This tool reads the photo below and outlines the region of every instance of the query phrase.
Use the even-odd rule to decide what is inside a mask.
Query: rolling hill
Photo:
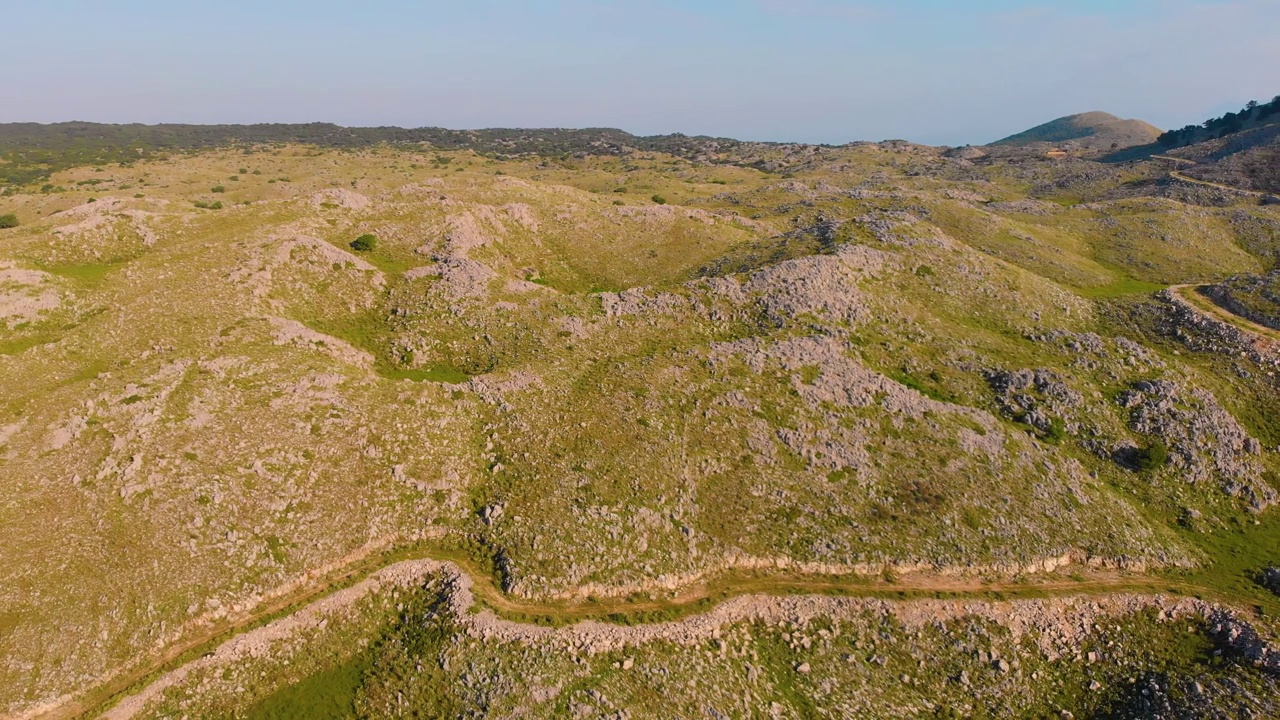
[[[992,143],[993,146],[1028,146],[1043,143],[1061,144],[1070,143],[1075,147],[1087,149],[1113,149],[1148,144],[1160,136],[1161,130],[1146,122],[1134,119],[1122,119],[1108,113],[1095,111],[1060,118]]]
[[[0,231],[0,677],[0,718],[463,717],[479,718],[868,717],[1280,717],[1280,596],[1269,585],[1280,550],[1280,352],[1213,315],[1211,300],[1182,286],[1229,282],[1244,303],[1267,309],[1263,277],[1280,257],[1280,206],[1172,178],[1167,158],[1116,165],[1015,149],[972,159],[904,141],[825,147],[698,141],[704,147],[624,151],[594,131],[397,140],[389,129],[346,144],[347,131],[325,125],[311,141],[287,139],[297,128],[189,145],[226,129],[187,127],[183,141],[127,161],[82,162],[107,145],[54,142],[41,178],[0,189],[0,212],[20,222]],[[44,153],[34,141],[12,142],[14,158]],[[137,128],[97,126],[93,133],[128,137]]]

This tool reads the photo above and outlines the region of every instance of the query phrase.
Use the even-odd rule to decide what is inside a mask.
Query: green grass
[[[1255,518],[1240,516],[1228,521],[1224,527],[1205,528],[1197,531],[1174,526],[1185,539],[1206,554],[1210,559],[1202,568],[1175,575],[1187,582],[1213,589],[1225,597],[1264,608],[1269,615],[1280,616],[1280,598],[1259,585],[1256,580],[1258,572],[1267,567],[1280,564],[1280,513],[1273,510]]]
[[[283,686],[253,707],[248,709],[244,716],[248,720],[344,720],[356,718],[355,697],[371,664],[371,660],[366,653],[361,653],[336,666],[314,674],[295,684]]]
[[[376,311],[336,321],[326,320],[313,320],[303,323],[315,330],[338,338],[373,355],[375,359],[374,370],[385,379],[458,384],[467,381],[471,375],[452,365],[445,363],[429,363],[416,367],[407,367],[394,361],[387,354],[390,332],[385,322]]]
[[[1153,294],[1167,288],[1165,284],[1140,280],[1129,277],[1126,277],[1108,285],[1082,288],[1077,288],[1075,292],[1084,297],[1094,299],[1112,298],[1130,295],[1136,295]]]
[[[417,368],[404,368],[380,362],[375,364],[375,370],[384,378],[395,380],[408,380],[416,382],[431,382],[453,384],[458,384],[468,381],[471,376],[456,368],[442,364],[435,364]]]
[[[405,254],[396,254],[380,248],[371,251],[360,253],[360,257],[384,272],[390,274],[397,274],[402,273],[422,265],[421,259],[416,260],[412,257]]]
[[[89,263],[90,264],[67,265],[53,265],[40,268],[52,274],[68,278],[92,285],[98,284],[112,271],[123,264]]]
[[[45,331],[8,339],[0,339],[0,355],[18,355],[34,347],[55,342],[59,339],[59,335],[50,331]]]

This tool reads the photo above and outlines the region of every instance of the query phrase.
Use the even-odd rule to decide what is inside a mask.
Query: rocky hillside
[[[1217,139],[1212,139],[1168,152],[1172,156],[1186,159],[1196,163],[1182,169],[1185,174],[1198,179],[1253,191],[1280,194],[1280,121]]]
[[[1280,271],[1273,270],[1270,274],[1237,276],[1207,287],[1203,291],[1216,302],[1236,314],[1268,327],[1280,330]]]
[[[159,702],[158,716],[249,713],[243,704],[341,686],[367,716],[469,714],[638,717],[768,712],[775,717],[923,715],[951,706],[976,715],[1011,703],[1027,715],[1120,712],[1153,696],[1193,710],[1225,701],[1266,714],[1277,706],[1274,676],[1218,639],[1219,611],[1239,613],[1268,638],[1280,603],[1256,578],[1280,556],[1280,390],[1272,370],[1238,348],[1221,349],[1161,288],[1268,272],[1280,250],[1280,208],[1243,196],[1203,202],[1168,190],[1168,160],[1106,166],[1079,158],[969,156],[896,141],[843,147],[743,144],[691,156],[651,150],[505,154],[385,144],[353,149],[262,142],[54,170],[46,180],[8,186],[0,208],[22,224],[0,231],[0,584],[0,713],[26,717],[75,693],[146,678],[146,659],[262,620],[256,613],[334,573],[408,552],[449,559],[492,590],[475,614],[457,604],[462,580],[441,576],[384,597],[360,627],[297,618],[242,671],[219,667]],[[631,644],[588,644],[599,623],[652,625],[692,612],[691,632],[635,630]],[[733,596],[800,592],[865,596],[845,604],[810,598],[787,604],[712,605]],[[1005,596],[1109,595],[1125,591],[1156,598],[1007,607]],[[955,604],[882,605],[916,595]],[[1177,595],[1208,598],[1189,608]]]
[[[1060,118],[992,143],[993,146],[1026,146],[1038,144],[1065,145],[1075,149],[1110,150],[1148,144],[1156,140],[1163,131],[1141,120],[1122,119],[1108,113],[1095,111]]]

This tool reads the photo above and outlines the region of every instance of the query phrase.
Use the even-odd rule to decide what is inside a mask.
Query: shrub
[[[1054,444],[1060,443],[1066,437],[1066,426],[1064,420],[1057,418],[1051,418],[1049,427],[1044,434],[1044,439],[1048,442]]]
[[[350,247],[357,252],[368,252],[374,250],[377,244],[377,238],[372,234],[363,234],[350,243]]]
[[[18,227],[19,223],[17,216],[12,213],[0,215],[0,229],[6,229]]]
[[[240,168],[237,173],[241,175],[248,174],[248,170],[244,168]]]
[[[217,193],[225,193],[225,187],[220,185],[212,187],[210,192]]]
[[[651,197],[653,202],[659,205],[665,205],[667,202],[665,198],[660,195],[655,194]]]
[[[1148,447],[1137,450],[1134,457],[1134,461],[1137,468],[1142,471],[1152,471],[1164,466],[1168,462],[1169,456],[1167,445],[1162,440],[1156,440]]]

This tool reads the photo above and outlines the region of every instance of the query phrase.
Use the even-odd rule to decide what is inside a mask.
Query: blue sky
[[[1280,0],[955,0],[614,0],[441,0],[437,1],[231,0],[203,3],[150,0],[2,0],[7,39],[0,46],[0,122],[82,120],[109,122],[334,122],[350,125],[477,127],[618,127],[641,134],[680,132],[755,139],[830,142],[900,138],[936,144],[984,143],[1065,114],[1098,109],[1175,128],[1280,92]]]

